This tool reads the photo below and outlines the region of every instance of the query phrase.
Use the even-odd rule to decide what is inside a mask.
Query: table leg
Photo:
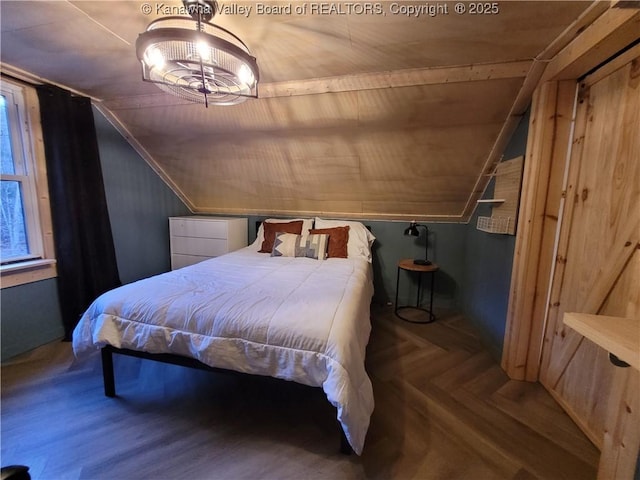
[[[397,267],[397,272],[396,291],[394,307],[394,310],[397,315],[398,309],[398,301],[399,283],[400,267]]]
[[[417,271],[419,272],[413,272],[418,274],[418,288],[416,302],[415,306],[409,305],[398,305],[399,297],[399,278],[402,269],[399,266],[397,270],[395,303],[394,312],[397,317],[408,322],[426,324],[435,321],[435,316],[433,313],[433,307],[434,287],[435,283],[434,279],[435,275],[435,271],[425,272]],[[429,300],[429,309],[421,307],[421,301],[424,296],[422,290],[422,273],[431,273],[431,290]],[[428,315],[428,319],[425,321],[419,321],[410,319],[399,312],[404,309],[415,309],[423,311]]]
[[[433,312],[433,305],[434,285],[435,271],[431,271],[431,277],[430,298],[430,306],[429,310],[430,314],[430,320],[433,321],[435,320],[435,315]]]

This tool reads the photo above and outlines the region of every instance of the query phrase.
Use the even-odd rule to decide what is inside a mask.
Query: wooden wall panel
[[[624,370],[618,369],[614,370],[613,388],[610,398],[609,410],[605,422],[606,429],[602,443],[602,454],[599,465],[598,474],[598,479],[634,479],[634,472],[640,446],[638,427],[640,423],[640,372],[629,368]]]
[[[342,2],[321,7],[340,10],[331,15],[316,10],[322,5],[298,0],[271,4],[294,9],[273,14],[256,11],[268,1],[221,2],[214,22],[239,36],[256,56],[260,70],[259,98],[237,106],[205,108],[163,92],[154,85],[141,81],[140,65],[134,53],[136,39],[152,20],[183,11],[181,0],[148,3],[149,12],[140,1],[124,0],[70,2],[39,2],[36,10],[30,2],[2,2],[2,70],[34,82],[48,81],[93,99],[150,165],[193,212],[225,212],[233,199],[237,208],[253,214],[293,211],[289,195],[298,191],[295,176],[280,166],[303,157],[335,165],[359,155],[363,162],[372,157],[374,165],[401,165],[406,180],[415,174],[429,175],[425,166],[434,166],[437,176],[450,178],[428,186],[428,196],[412,184],[406,185],[416,194],[409,200],[391,198],[390,188],[403,188],[403,182],[389,183],[382,202],[363,196],[360,206],[351,203],[350,183],[344,182],[343,196],[322,197],[324,175],[319,175],[310,192],[319,199],[318,213],[328,204],[343,217],[355,212],[370,218],[415,216],[419,220],[468,221],[487,183],[486,173],[492,172],[523,113],[548,61],[607,9],[590,1],[524,1],[496,3],[497,13],[488,15],[454,14],[453,4],[416,2],[378,2],[382,11],[360,12],[362,4]],[[249,170],[267,172],[260,180],[247,182],[249,188],[261,187],[260,202],[253,201],[246,188],[231,189],[247,170],[246,158],[254,160]],[[476,177],[464,196],[455,189],[456,178]],[[361,171],[359,191],[367,191],[368,175],[377,173],[377,168]],[[459,133],[435,139],[425,131],[441,132],[450,128]],[[399,5],[418,7],[415,15],[397,10]],[[235,5],[252,11],[246,15],[228,12]],[[260,168],[260,163],[275,163],[273,171]],[[235,172],[216,160],[240,166]],[[438,173],[441,166],[455,173]],[[263,210],[266,201],[271,205],[269,212]],[[310,184],[300,183],[308,193]],[[421,135],[405,136],[408,131]]]
[[[520,205],[521,213],[518,220],[515,254],[512,273],[502,366],[511,378],[534,381],[538,379],[545,316],[559,211],[563,200],[563,181],[575,99],[576,81],[548,82],[534,93]]]
[[[640,431],[637,427],[638,415],[638,394],[637,372],[630,369],[621,372],[610,364],[606,352],[562,323],[562,314],[568,311],[637,318],[638,306],[640,221],[640,57],[591,85],[587,81],[578,110],[578,120],[567,189],[568,199],[562,223],[541,369],[541,381],[594,442],[603,449],[601,468],[602,478],[632,478],[640,442]],[[628,425],[628,421],[635,421],[635,428]]]
[[[292,211],[372,218],[459,221],[484,164],[522,83],[521,77],[498,80],[470,82],[264,99],[248,102],[232,109],[209,111],[201,107],[186,115],[183,107],[158,107],[158,116],[173,115],[178,123],[170,128],[158,118],[149,122],[135,110],[124,110],[119,113],[126,124],[135,125],[132,135],[148,146],[149,152],[180,191],[186,191],[194,211],[205,213],[287,213]]]

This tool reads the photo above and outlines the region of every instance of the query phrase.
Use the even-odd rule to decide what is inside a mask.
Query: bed
[[[128,284],[105,293],[95,300],[82,317],[73,334],[74,354],[80,358],[102,348],[105,377],[105,392],[114,394],[111,352],[131,354],[187,365],[191,362],[208,367],[273,377],[322,388],[329,402],[335,407],[344,438],[355,453],[361,454],[374,405],[372,387],[364,366],[365,352],[371,328],[369,315],[373,289],[370,247],[374,238],[359,222],[332,221],[316,218],[313,231],[309,219],[303,219],[302,234],[280,231],[293,222],[265,222],[252,246],[193,265]],[[331,252],[332,233],[338,227],[349,231],[346,258],[332,256],[320,251],[319,258],[295,255],[309,238],[326,240],[326,251]],[[267,236],[275,230],[275,245],[270,252],[262,251]],[[287,251],[285,243],[297,236],[298,249]],[[271,223],[283,223],[274,228]]]

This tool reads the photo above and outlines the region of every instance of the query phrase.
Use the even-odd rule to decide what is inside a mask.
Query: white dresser
[[[169,217],[170,234],[171,266],[173,270],[233,251],[248,245],[248,218],[234,218],[199,216],[187,216],[183,217]]]

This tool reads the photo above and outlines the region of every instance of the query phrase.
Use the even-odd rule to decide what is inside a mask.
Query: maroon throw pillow
[[[328,249],[328,258],[347,258],[347,247],[349,236],[349,226],[341,226],[343,227],[338,227],[318,229],[310,229],[309,234],[329,234]]]
[[[275,234],[281,232],[286,233],[301,234],[303,222],[301,219],[300,221],[296,221],[280,223],[263,222],[264,232],[264,238],[259,253],[271,253],[273,249],[273,244],[275,240]]]

